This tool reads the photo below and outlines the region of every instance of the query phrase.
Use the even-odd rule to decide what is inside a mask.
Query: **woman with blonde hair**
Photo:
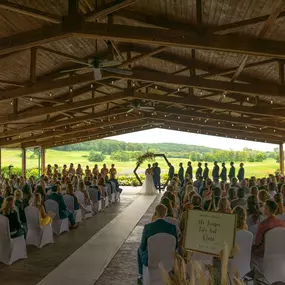
[[[78,184],[78,191],[82,192],[84,195],[85,205],[91,205],[91,201],[90,198],[89,193],[86,189],[86,187],[83,181],[81,179]]]
[[[263,216],[264,214],[264,208],[266,200],[267,200],[271,199],[271,195],[265,190],[261,190],[258,192],[258,196],[260,204],[260,210],[262,214]]]
[[[182,203],[183,201],[183,205],[185,203],[188,197],[188,195],[189,193],[194,191],[194,189],[193,185],[189,184],[191,185],[187,185],[185,191],[183,199]]]
[[[52,219],[46,212],[42,204],[42,197],[40,193],[34,193],[33,198],[32,196],[32,201],[31,206],[35,207],[39,210],[40,214],[40,224],[41,226],[45,226],[50,224],[52,223]]]
[[[9,222],[9,224],[10,234],[11,238],[19,237],[20,236],[25,235],[25,231],[21,223],[14,201],[14,197],[12,196],[8,196],[4,201],[1,208],[0,213],[8,218]]]
[[[231,209],[229,200],[225,197],[222,198],[221,197],[218,203],[217,208],[217,210],[216,211],[220,213],[230,213],[232,212]]]
[[[78,200],[78,199],[74,191],[74,187],[72,183],[68,183],[66,189],[66,194],[72,196],[74,200],[74,210],[79,210],[81,205]]]
[[[11,186],[7,184],[6,186],[5,184],[4,191],[4,198],[6,198],[10,196],[13,196],[13,190]]]
[[[237,220],[236,226],[236,230],[248,230],[248,227],[246,222],[247,218],[246,211],[243,207],[239,206],[237,206],[233,209],[232,213],[236,215],[236,222]]]
[[[283,197],[281,193],[278,193],[274,195],[274,200],[278,207],[276,213],[275,212],[276,217],[278,215],[283,215],[285,211],[284,212]]]
[[[26,218],[24,210],[25,206],[24,208],[23,196],[23,192],[19,189],[14,192],[14,198],[15,206],[17,207],[19,215],[20,220],[22,223],[26,223]]]

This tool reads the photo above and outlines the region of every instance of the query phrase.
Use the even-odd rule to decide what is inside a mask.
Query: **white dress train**
[[[146,173],[146,178],[142,186],[142,188],[140,192],[140,194],[147,195],[156,195],[157,193],[157,191],[154,185],[153,179],[153,175],[148,173]]]

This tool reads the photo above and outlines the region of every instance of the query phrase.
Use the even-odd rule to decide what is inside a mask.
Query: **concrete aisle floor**
[[[90,219],[84,221],[79,228],[63,234],[59,237],[55,237],[55,243],[40,249],[30,246],[28,246],[28,258],[17,262],[10,266],[0,263],[0,285],[35,285],[40,281],[48,274],[58,266],[79,248],[123,211],[127,207],[138,198],[134,191],[126,191],[127,193],[123,195],[119,204],[114,204],[103,212]]]
[[[137,283],[138,272],[137,261],[137,250],[140,244],[141,240],[142,233],[144,225],[150,222],[156,206],[160,200],[160,195],[158,195],[155,200],[146,212],[120,249],[104,271],[97,282],[94,284],[99,285],[136,285]]]

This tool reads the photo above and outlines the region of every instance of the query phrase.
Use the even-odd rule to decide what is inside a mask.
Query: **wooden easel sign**
[[[188,212],[184,242],[184,246],[186,250],[190,251],[203,253],[218,256],[223,249],[226,241],[229,248],[229,252],[231,253],[235,243],[236,221],[236,215],[202,211],[196,210],[188,210]]]

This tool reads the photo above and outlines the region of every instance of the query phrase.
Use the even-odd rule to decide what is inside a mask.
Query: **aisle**
[[[115,218],[99,232],[90,239],[81,247],[54,270],[41,281],[37,285],[51,285],[55,284],[68,285],[93,285],[100,276],[109,263],[133,230],[151,204],[152,204],[156,196],[140,196],[132,203],[120,214]],[[117,273],[114,271],[113,275]]]
[[[144,225],[150,222],[156,206],[159,202],[161,197],[158,195],[154,201],[150,206],[137,225],[122,246],[115,256],[104,271],[100,278],[94,285],[135,285],[137,284],[138,271],[137,262],[137,250],[140,244],[141,240],[142,233]]]
[[[117,204],[114,204],[103,212],[90,219],[86,220],[76,229],[64,234],[59,237],[55,237],[55,243],[47,246],[41,249],[32,246],[28,246],[28,258],[17,262],[10,266],[0,263],[0,271],[1,279],[0,284],[11,285],[35,285],[53,270],[97,233],[121,213],[138,198],[134,191],[127,191],[122,196],[121,202]]]

